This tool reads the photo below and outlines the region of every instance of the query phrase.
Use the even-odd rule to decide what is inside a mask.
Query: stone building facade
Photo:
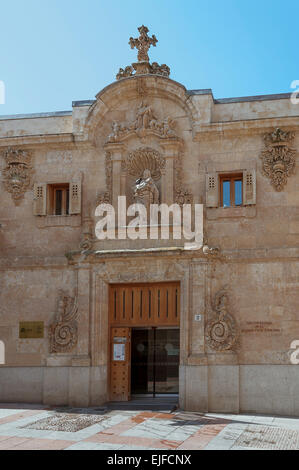
[[[109,400],[130,398],[135,357],[131,348],[132,331],[174,329],[179,339],[166,340],[164,347],[179,361],[177,375],[173,358],[172,372],[159,379],[148,372],[147,389],[152,393],[154,379],[157,393],[178,392],[181,407],[186,410],[218,412],[253,412],[299,415],[299,367],[296,363],[296,349],[299,345],[299,175],[297,170],[299,142],[299,105],[292,103],[289,94],[223,99],[215,100],[211,90],[190,90],[170,79],[168,66],[148,62],[148,48],[157,42],[155,36],[149,37],[147,28],[141,26],[139,39],[130,39],[131,47],[138,48],[138,62],[120,70],[117,80],[98,93],[94,101],[73,102],[73,111],[0,117],[1,172],[0,247],[0,339],[5,347],[5,363],[0,366],[0,402],[32,402],[56,405],[89,406],[101,405]],[[111,203],[116,209],[119,194],[133,202],[133,183],[149,169],[159,203],[204,204],[204,243],[200,249],[186,250],[184,240],[96,239],[95,229],[98,218],[94,213],[99,203]],[[137,349],[142,354],[147,340]]]

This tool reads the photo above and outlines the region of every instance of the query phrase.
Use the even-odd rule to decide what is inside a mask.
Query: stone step
[[[113,402],[109,402],[104,405],[106,407],[110,410],[133,410],[140,411],[144,410],[149,411],[162,411],[171,412],[178,408],[178,396],[173,397],[141,398],[135,398],[129,401]]]

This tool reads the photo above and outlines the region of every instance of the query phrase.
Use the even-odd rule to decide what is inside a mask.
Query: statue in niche
[[[151,204],[159,204],[159,191],[153,179],[152,179],[150,170],[146,169],[143,174],[143,177],[138,179],[135,184],[134,191],[134,203],[142,204],[149,210]]]

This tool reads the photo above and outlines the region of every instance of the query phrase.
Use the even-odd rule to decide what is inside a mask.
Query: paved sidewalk
[[[240,449],[299,449],[299,418],[281,418],[265,416],[243,415],[205,414],[178,411],[171,413],[118,410],[108,411],[97,408],[91,409],[74,409],[64,408],[50,409],[46,407],[34,405],[26,405],[0,404],[0,450],[35,450],[39,449],[68,450],[161,450]]]

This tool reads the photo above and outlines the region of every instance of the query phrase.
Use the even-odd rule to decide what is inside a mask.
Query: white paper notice
[[[113,360],[116,361],[124,361],[125,359],[125,344],[114,344],[113,347]]]

